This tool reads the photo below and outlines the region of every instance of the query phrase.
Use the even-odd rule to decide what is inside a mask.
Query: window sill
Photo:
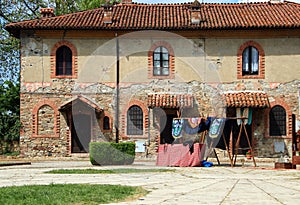
[[[170,76],[149,76],[148,79],[174,79],[174,77],[173,77],[169,75]]]
[[[258,75],[247,75],[243,76],[238,76],[237,79],[264,79],[264,76]]]
[[[75,79],[78,77],[73,75],[69,76],[65,76],[61,75],[63,76],[52,76],[51,79]]]

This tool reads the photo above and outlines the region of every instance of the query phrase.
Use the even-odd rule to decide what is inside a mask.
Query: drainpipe
[[[119,34],[115,33],[116,41],[116,103],[115,120],[116,138],[116,143],[120,142],[119,141],[119,67],[120,69],[119,60],[119,42],[118,35]]]

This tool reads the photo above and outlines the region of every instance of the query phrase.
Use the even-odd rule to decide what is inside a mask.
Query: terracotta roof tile
[[[229,107],[249,107],[264,108],[269,107],[269,103],[267,94],[263,92],[253,91],[246,91],[244,92],[229,92],[224,94],[225,96],[226,106]]]
[[[148,107],[152,108],[156,107],[169,108],[175,108],[188,107],[192,107],[194,99],[192,95],[186,94],[149,94],[148,97]]]
[[[111,29],[115,30],[126,29],[132,30],[151,29],[168,30],[191,29],[240,29],[259,28],[263,29],[270,28],[300,28],[300,4],[291,2],[277,3],[264,2],[264,3],[219,4],[201,4],[200,11],[201,20],[200,24],[192,24],[190,19],[191,15],[191,3],[175,4],[139,4],[135,3],[129,4],[118,4],[113,6],[113,18],[111,24],[105,24],[103,21],[104,8],[102,7],[96,9],[79,12],[60,16],[45,18],[31,20],[15,23],[11,23],[6,26],[7,30],[17,36],[22,29],[90,29],[103,30]]]

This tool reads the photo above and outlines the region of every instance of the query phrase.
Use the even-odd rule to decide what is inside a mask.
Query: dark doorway
[[[174,140],[173,136],[172,135],[172,126],[173,118],[176,118],[177,116],[177,109],[166,109],[164,110],[165,114],[160,116],[160,144],[166,144],[164,143],[171,144],[172,144]]]
[[[91,140],[91,116],[86,114],[76,114],[78,115],[74,115],[72,121],[71,143],[72,149],[72,153],[88,153],[89,151],[89,144]]]

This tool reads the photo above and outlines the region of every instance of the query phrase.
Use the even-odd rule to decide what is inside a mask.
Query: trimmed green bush
[[[133,142],[113,143],[115,142],[91,142],[89,148],[90,146],[90,162],[94,165],[125,165],[132,164],[134,160],[135,156],[135,143]]]

